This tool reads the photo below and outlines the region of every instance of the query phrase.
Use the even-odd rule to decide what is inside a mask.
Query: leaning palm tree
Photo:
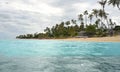
[[[84,11],[85,19],[85,23],[87,26],[87,19],[88,11],[86,11],[88,10]]]
[[[110,4],[114,6],[117,6],[120,10],[120,0],[109,0],[108,2],[109,6]]]

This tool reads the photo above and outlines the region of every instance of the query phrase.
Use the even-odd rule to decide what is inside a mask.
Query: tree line
[[[112,19],[107,16],[109,16],[109,12],[108,14],[105,10],[106,3],[112,4],[113,6],[117,6],[120,10],[119,6],[120,2],[120,0],[108,0],[110,1],[104,0],[102,0],[98,2],[101,6],[101,9],[93,9],[91,10],[93,11],[89,12],[86,10],[82,13],[79,14],[77,18],[78,19],[74,19],[67,21],[59,23],[54,26],[50,27],[52,28],[46,27],[46,29],[44,29],[44,33],[36,33],[32,34],[20,35],[15,38],[26,39],[30,39],[30,38],[34,39],[32,38],[37,39],[52,38],[66,38],[78,36],[78,33],[82,31],[84,31],[87,36],[92,37],[101,37],[110,35],[111,37],[114,34],[118,34],[120,31],[120,26],[116,26],[116,25],[115,21],[114,23]]]

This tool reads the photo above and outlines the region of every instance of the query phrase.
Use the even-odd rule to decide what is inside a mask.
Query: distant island
[[[46,27],[46,30],[45,28],[44,33],[40,33],[28,34],[16,36],[16,38],[21,39],[53,39],[57,38],[58,39],[65,38],[78,37],[76,38],[85,37],[103,37],[116,35],[120,35],[120,26],[114,22],[113,21],[110,17],[109,19],[109,12],[108,14],[105,10],[105,6],[107,2],[106,0],[102,0],[98,3],[101,5],[101,9],[92,9],[92,11],[88,12],[86,9],[82,14],[81,12],[78,16],[78,19],[72,19],[69,21],[62,22],[51,27],[52,28]],[[109,4],[113,4],[112,1],[113,0],[109,0],[108,2]],[[117,4],[118,7],[119,9],[119,4]],[[117,5],[116,4],[114,5],[113,6]],[[116,1],[118,0],[114,0]]]

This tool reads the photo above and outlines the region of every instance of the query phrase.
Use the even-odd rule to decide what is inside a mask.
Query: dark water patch
[[[101,70],[103,72],[120,72],[120,64],[114,64],[103,62],[105,63],[101,63],[97,66],[94,68]]]
[[[8,61],[4,62],[0,62],[0,66],[6,64],[8,64],[10,62]]]

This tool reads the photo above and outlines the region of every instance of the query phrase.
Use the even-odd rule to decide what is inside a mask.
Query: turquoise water
[[[120,42],[87,42],[71,41],[67,41],[49,40],[0,40],[0,72],[120,72]]]
[[[120,42],[80,42],[76,41],[78,42],[73,41],[69,42],[71,41],[59,41],[55,40],[57,41],[49,40],[2,40],[4,41],[0,41],[0,53],[1,55],[10,56],[73,56],[90,55],[94,55],[98,56],[102,55],[106,56],[111,55],[120,55]]]

